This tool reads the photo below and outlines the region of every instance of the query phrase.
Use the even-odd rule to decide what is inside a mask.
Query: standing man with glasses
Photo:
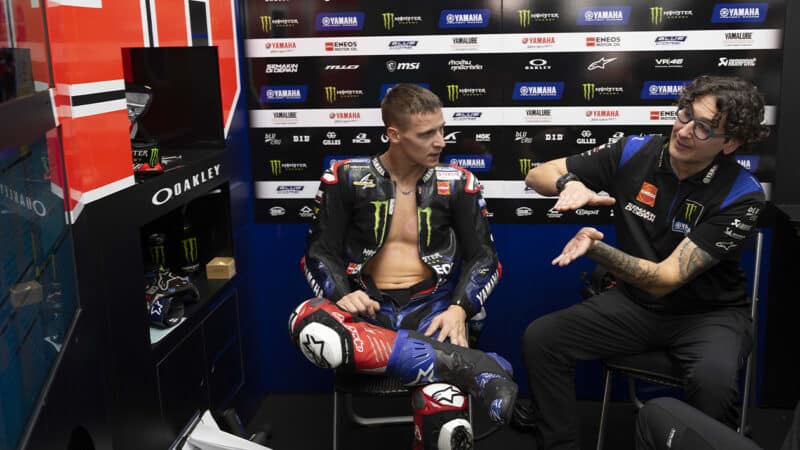
[[[537,319],[525,330],[523,352],[533,396],[532,407],[540,449],[578,449],[579,443],[574,388],[574,367],[576,360],[592,360],[665,349],[682,367],[688,402],[710,416],[730,425],[736,422],[733,404],[737,397],[737,370],[752,347],[752,324],[750,320],[745,275],[739,264],[742,249],[764,207],[765,197],[759,182],[737,163],[732,153],[743,144],[757,142],[769,135],[764,125],[763,97],[752,84],[737,78],[702,76],[687,84],[678,101],[677,117],[669,136],[651,135],[629,137],[580,154],[547,162],[528,172],[525,183],[543,195],[559,195],[554,209],[567,212],[588,206],[613,205],[618,248],[604,243],[602,233],[591,227],[581,228],[551,263],[563,267],[585,255],[617,277],[617,285],[581,303]]]

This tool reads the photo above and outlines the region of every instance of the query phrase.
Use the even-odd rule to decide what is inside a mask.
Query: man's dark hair
[[[725,116],[725,133],[740,140],[745,144],[758,142],[766,138],[769,134],[769,129],[760,123],[764,120],[764,98],[753,84],[741,78],[705,75],[696,78],[686,85],[678,101],[678,107],[683,108],[691,105],[696,98],[707,95],[713,95],[716,99],[717,113],[714,118],[714,127]]]
[[[410,116],[416,114],[436,112],[442,108],[442,103],[438,96],[429,90],[414,84],[406,83],[400,83],[391,88],[385,96],[381,103],[381,109],[383,122],[387,126],[405,126]]]

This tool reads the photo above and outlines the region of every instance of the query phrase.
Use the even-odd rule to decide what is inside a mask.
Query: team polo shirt
[[[760,212],[764,207],[765,197],[759,182],[747,171],[738,164],[733,156],[720,154],[709,167],[686,179],[680,181],[671,169],[667,136],[657,135],[628,137],[567,158],[566,163],[568,171],[576,174],[587,187],[598,192],[605,191],[615,198],[614,215],[619,249],[633,256],[659,262],[667,258],[685,237],[718,260],[717,264],[677,290],[661,298],[656,298],[626,283],[619,283],[629,296],[649,309],[682,314],[706,311],[723,307],[747,304],[746,278],[739,262],[745,242],[754,229]]]

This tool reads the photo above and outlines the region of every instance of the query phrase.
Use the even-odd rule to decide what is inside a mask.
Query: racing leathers
[[[507,422],[517,393],[510,364],[497,355],[439,342],[422,334],[430,319],[454,304],[464,308],[469,319],[482,316],[483,304],[501,276],[501,270],[486,219],[486,207],[476,178],[469,171],[455,166],[441,165],[426,170],[416,185],[418,251],[420,258],[431,270],[434,279],[419,283],[423,290],[413,292],[407,302],[393,302],[379,291],[362,270],[381,249],[389,232],[394,209],[396,186],[377,156],[336,162],[323,174],[317,196],[317,210],[308,238],[303,267],[308,281],[318,298],[301,303],[290,320],[290,334],[307,358],[318,366],[362,373],[382,373],[399,378],[410,387],[437,382],[451,383],[474,396],[487,406],[490,418],[497,422]],[[388,316],[388,321],[353,315],[335,305],[337,301],[352,291],[361,289],[382,304],[378,316]],[[423,431],[421,438],[426,441],[443,436],[438,429],[432,436]],[[427,413],[425,406],[417,405],[421,417]],[[461,420],[452,416],[444,421]]]
[[[378,156],[336,162],[323,174],[316,198],[318,211],[308,237],[305,261],[305,275],[315,294],[335,302],[355,289],[369,291],[361,271],[372,257],[380,251],[391,225],[395,198],[395,185]],[[462,306],[470,319],[481,311],[484,303],[501,276],[501,270],[486,218],[486,204],[481,194],[477,178],[470,172],[460,167],[441,164],[425,171],[416,186],[418,233],[418,249],[421,260],[435,273],[436,283],[434,291],[451,281],[455,283],[450,296],[450,303]]]

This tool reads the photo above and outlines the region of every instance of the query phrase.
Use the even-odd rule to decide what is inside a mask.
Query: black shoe
[[[531,404],[530,400],[524,399],[519,399],[514,405],[509,425],[515,430],[526,433],[536,433],[537,429],[535,418],[535,411]]]

